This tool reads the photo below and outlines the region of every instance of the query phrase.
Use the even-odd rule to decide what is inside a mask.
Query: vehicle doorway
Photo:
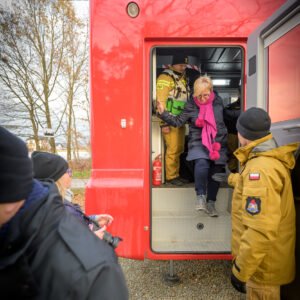
[[[179,160],[180,167],[179,171],[182,178],[188,182],[178,186],[166,182],[165,165],[165,152],[166,148],[161,128],[161,122],[156,113],[156,84],[158,76],[167,69],[171,67],[173,56],[180,53],[188,58],[188,63],[184,74],[188,88],[187,99],[192,98],[194,81],[200,76],[207,75],[213,80],[214,90],[222,99],[225,108],[240,100],[239,108],[243,105],[244,93],[242,75],[244,71],[244,49],[240,46],[195,46],[162,46],[153,48],[151,54],[151,71],[150,96],[152,100],[151,135],[151,166],[150,170],[154,170],[152,164],[160,155],[162,164],[162,181],[160,185],[152,182],[151,195],[151,250],[156,253],[179,253],[204,254],[231,253],[231,189],[223,184],[218,191],[216,206],[219,216],[211,217],[205,212],[195,210],[196,196],[194,186],[194,178],[193,161],[186,161],[188,142],[188,124],[185,125],[185,149]],[[231,152],[238,147],[238,142],[235,134],[232,138]],[[229,168],[238,170],[237,162],[231,161]],[[230,121],[235,122],[229,119],[227,124],[229,132]]]

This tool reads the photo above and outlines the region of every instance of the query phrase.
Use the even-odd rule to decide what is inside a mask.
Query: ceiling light
[[[213,80],[213,85],[216,86],[229,86],[230,84],[230,79],[213,79],[212,82]]]

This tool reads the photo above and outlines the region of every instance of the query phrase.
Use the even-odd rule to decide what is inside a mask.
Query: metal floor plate
[[[219,253],[230,252],[231,248],[231,220],[229,200],[230,200],[229,190],[224,188],[219,190],[216,206],[219,216],[217,218],[208,216],[205,212],[200,212],[195,210],[195,195],[194,188],[189,187],[187,188],[176,188],[152,189],[152,249],[156,252],[173,253],[177,252],[194,253]]]

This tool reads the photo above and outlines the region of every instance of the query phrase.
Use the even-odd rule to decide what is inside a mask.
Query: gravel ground
[[[180,299],[201,299],[205,300],[212,299],[230,299],[232,300],[245,299],[245,296],[235,291],[231,285],[230,278],[231,261],[202,261],[198,260],[180,261],[174,261],[174,273],[180,277],[179,284],[171,286],[164,281],[164,274],[168,274],[169,268],[169,261],[153,261],[151,260],[139,261],[121,258],[119,260],[126,278],[128,286],[130,298],[132,300],[148,299],[154,300],[159,299],[163,300]]]

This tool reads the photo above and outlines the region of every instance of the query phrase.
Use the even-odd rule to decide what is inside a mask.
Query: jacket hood
[[[2,244],[0,250],[0,270],[7,265],[14,264],[27,250],[36,238],[43,223],[50,223],[49,221],[45,221],[50,210],[56,209],[54,202],[60,202],[64,210],[61,199],[53,199],[54,197],[49,197],[50,193],[56,196],[58,193],[55,183],[44,182],[42,183],[35,180],[33,191],[26,200],[24,206],[26,206],[23,211],[20,210],[10,221],[6,232],[1,241]],[[19,245],[11,250],[8,245]],[[28,206],[26,202],[30,202]],[[37,193],[37,188],[40,192]]]
[[[243,166],[250,158],[261,156],[269,157],[273,157],[277,159],[283,163],[283,165],[289,169],[293,169],[295,165],[295,159],[294,152],[300,147],[300,143],[293,143],[282,146],[278,146],[275,140],[271,134],[270,134],[262,138],[254,141],[243,147],[238,148],[234,153],[234,154]]]

